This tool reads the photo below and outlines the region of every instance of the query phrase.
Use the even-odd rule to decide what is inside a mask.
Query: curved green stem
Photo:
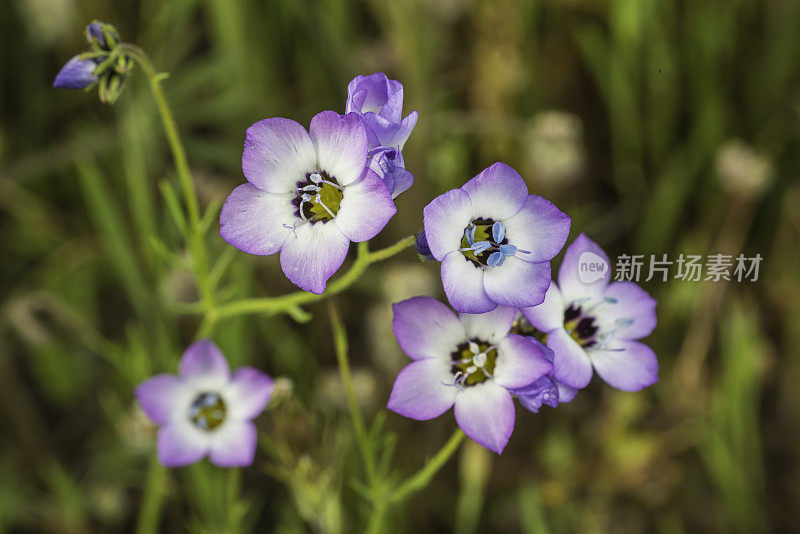
[[[458,428],[451,437],[445,444],[418,472],[407,479],[393,492],[392,499],[393,502],[400,502],[412,494],[426,487],[434,476],[458,449],[466,435]]]
[[[373,252],[369,252],[367,242],[359,243],[357,258],[347,272],[329,284],[325,293],[321,295],[314,294],[304,291],[299,291],[276,297],[271,297],[243,299],[219,306],[217,310],[217,318],[221,319],[238,315],[256,313],[276,313],[286,311],[301,305],[317,301],[339,293],[354,283],[371,264],[392,257],[404,249],[414,245],[416,238],[412,235],[404,238],[393,245]]]
[[[355,434],[356,440],[370,486],[374,486],[376,478],[375,462],[370,450],[369,442],[364,421],[358,403],[353,385],[348,356],[348,339],[335,304],[332,301],[329,305],[329,311],[334,340],[334,345],[339,369]]]
[[[125,55],[134,60],[144,73],[150,86],[172,154],[187,210],[190,228],[186,243],[192,254],[193,271],[203,307],[206,312],[214,308],[214,293],[208,273],[208,262],[202,226],[199,203],[184,147],[168,102],[161,86],[161,81],[166,75],[158,72],[146,52],[138,46],[128,43],[121,43],[114,50],[115,55]]]

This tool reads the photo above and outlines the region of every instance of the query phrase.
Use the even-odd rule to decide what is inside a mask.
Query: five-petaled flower
[[[331,111],[323,111],[312,118],[308,133],[298,122],[282,118],[272,118],[259,121],[247,129],[242,160],[243,172],[248,182],[234,189],[225,202],[220,217],[220,235],[230,244],[247,253],[261,255],[280,253],[281,267],[288,278],[302,289],[318,294],[324,293],[327,281],[344,262],[350,242],[368,241],[382,229],[396,212],[390,193],[378,175],[367,167],[367,133],[359,116],[352,112],[343,116]]]
[[[558,285],[551,283],[544,302],[540,305],[523,309],[523,314],[533,327],[546,336],[546,345],[554,351],[554,376],[556,380],[574,388],[583,388],[590,382],[594,368],[602,379],[613,387],[627,391],[636,391],[651,385],[657,381],[658,365],[655,353],[646,344],[635,341],[650,334],[656,325],[655,300],[633,282],[621,281],[610,283],[610,271],[606,268],[601,277],[589,283],[581,281],[581,270],[589,268],[585,258],[598,259],[610,265],[607,255],[598,245],[581,233],[566,250],[558,275]]]
[[[418,112],[414,110],[402,119],[403,93],[403,86],[398,80],[390,80],[382,71],[368,76],[358,75],[348,85],[348,95],[346,103],[346,113],[354,112],[360,116],[367,130],[369,146],[369,167],[383,179],[393,198],[410,188],[413,183],[413,174],[405,169],[402,153],[402,149],[417,122]]]
[[[248,466],[253,462],[257,439],[256,429],[252,420],[264,410],[272,394],[273,382],[269,376],[251,367],[242,367],[232,374],[227,361],[216,345],[205,339],[192,344],[186,351],[180,363],[180,375],[158,374],[136,387],[136,396],[140,405],[149,418],[160,427],[157,442],[159,460],[164,466],[175,467],[191,464],[208,455],[212,463],[222,467]]]
[[[393,305],[393,330],[401,348],[414,361],[402,370],[395,381],[387,407],[398,414],[417,420],[428,420],[439,416],[453,406],[457,423],[470,438],[489,449],[501,454],[514,429],[515,411],[512,395],[509,390],[526,386],[551,372],[552,366],[539,346],[526,337],[510,333],[517,314],[517,309],[501,307],[484,314],[455,314],[444,304],[430,297],[416,297]]]
[[[503,163],[495,163],[457,189],[451,190],[436,198],[424,208],[424,227],[428,245],[433,256],[442,263],[441,272],[445,292],[451,304],[456,310],[469,313],[487,312],[499,305],[514,307],[534,306],[542,302],[550,282],[550,260],[561,250],[568,236],[571,219],[543,197],[529,194],[524,180],[515,170]]]

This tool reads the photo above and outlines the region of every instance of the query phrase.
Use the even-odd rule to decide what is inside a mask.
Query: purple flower
[[[551,283],[542,305],[523,309],[523,314],[533,327],[546,335],[546,345],[554,351],[554,376],[556,380],[574,388],[583,388],[590,382],[594,368],[603,380],[615,388],[627,391],[636,391],[657,382],[658,364],[655,353],[646,344],[635,341],[650,334],[656,325],[655,301],[635,283],[624,281],[610,283],[610,265],[607,255],[599,246],[581,233],[567,249],[558,274],[558,285]],[[592,281],[587,276],[594,274]]]
[[[220,216],[220,235],[230,244],[247,253],[261,255],[280,253],[281,266],[286,276],[300,288],[318,294],[324,293],[327,281],[342,265],[351,241],[362,242],[375,236],[397,211],[384,182],[367,166],[367,138],[365,129],[357,114],[340,115],[332,111],[323,111],[313,118],[308,132],[297,122],[282,118],[271,118],[260,121],[247,128],[241,167],[248,182],[236,188],[227,199]]]
[[[76,89],[83,89],[97,82],[98,78],[94,73],[98,64],[95,59],[83,59],[81,55],[76,55],[71,58],[62,68],[58,73],[54,81],[53,86],[57,88]]]
[[[399,81],[391,80],[383,73],[379,72],[368,76],[357,75],[348,85],[348,95],[346,103],[346,113],[357,113],[366,127],[370,151],[370,168],[383,178],[394,199],[413,184],[413,174],[405,169],[401,151],[417,122],[418,112],[414,111],[402,119],[403,87]]]
[[[542,377],[530,384],[521,388],[511,390],[511,393],[517,397],[523,407],[532,412],[537,414],[542,405],[547,405],[553,408],[557,407],[559,403],[566,403],[572,400],[576,394],[578,390],[557,382],[551,373]],[[553,351],[544,345],[538,340],[532,337],[527,337],[542,350],[547,360],[552,363],[554,359],[554,355]]]
[[[430,297],[416,297],[393,305],[393,330],[401,348],[414,361],[402,370],[395,381],[387,407],[398,414],[417,420],[428,420],[439,416],[453,406],[457,423],[470,438],[489,449],[501,454],[514,428],[515,410],[510,390],[528,385],[551,372],[552,366],[540,348],[526,337],[509,333],[518,310],[499,306],[492,312],[477,315],[465,314],[456,315],[445,305]]]
[[[424,208],[424,227],[431,254],[442,263],[441,272],[445,292],[452,306],[460,312],[480,313],[492,310],[498,305],[514,307],[527,307],[542,303],[550,281],[550,260],[562,249],[569,232],[570,218],[542,197],[529,194],[524,180],[515,170],[503,163],[495,163],[470,180],[459,189],[452,190],[436,198]]]
[[[227,361],[216,345],[207,340],[201,340],[190,346],[184,354],[180,363],[180,375],[158,374],[136,387],[136,396],[140,405],[148,417],[159,427],[157,446],[160,463],[169,467],[184,466],[198,461],[207,455],[212,463],[222,467],[248,466],[253,462],[257,440],[256,429],[251,420],[263,411],[272,395],[273,381],[269,376],[251,367],[243,367],[231,374]]]

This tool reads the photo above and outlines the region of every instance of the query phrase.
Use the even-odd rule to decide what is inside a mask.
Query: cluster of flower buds
[[[117,48],[121,40],[118,31],[114,26],[98,21],[94,21],[86,27],[86,36],[90,46],[90,50],[74,56],[64,65],[55,78],[54,87],[72,89],[84,89],[88,91],[97,86],[100,100],[104,103],[113,104],[120,96],[133,69],[134,63],[133,59],[127,55],[119,52]]]

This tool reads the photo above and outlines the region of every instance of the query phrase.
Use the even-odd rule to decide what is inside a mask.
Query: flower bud
[[[73,89],[88,89],[97,84],[99,97],[102,103],[112,104],[119,98],[134,67],[134,60],[129,56],[121,53],[116,49],[121,40],[118,32],[114,26],[97,21],[94,21],[86,27],[86,34],[87,40],[90,44],[90,50],[75,56],[59,71],[54,82],[54,87]]]
[[[416,250],[421,259],[428,261],[436,261],[436,258],[432,255],[424,230],[423,230],[417,235],[415,244]]]
[[[126,77],[113,71],[111,71],[104,74],[100,79],[98,86],[98,94],[101,102],[108,104],[114,104],[123,91],[126,84]]]
[[[98,50],[110,51],[114,49],[121,40],[117,29],[113,26],[96,20],[86,26],[86,37],[93,49]]]
[[[346,113],[354,112],[364,114],[370,112],[383,117],[392,123],[400,123],[402,118],[403,88],[402,84],[395,80],[390,80],[382,71],[368,76],[357,75],[348,85],[348,97],[346,103]]]
[[[383,73],[379,72],[368,76],[358,75],[348,85],[348,96],[346,102],[346,114],[354,113],[358,115],[365,127],[370,150],[368,166],[381,177],[394,199],[413,185],[413,174],[406,170],[401,151],[417,122],[418,112],[414,111],[402,118],[403,96],[403,86],[399,81],[390,79]]]
[[[76,55],[69,60],[62,68],[57,75],[54,81],[53,86],[57,88],[76,89],[82,89],[88,87],[97,82],[97,77],[94,73],[98,63],[93,59],[82,59],[82,55]]]

